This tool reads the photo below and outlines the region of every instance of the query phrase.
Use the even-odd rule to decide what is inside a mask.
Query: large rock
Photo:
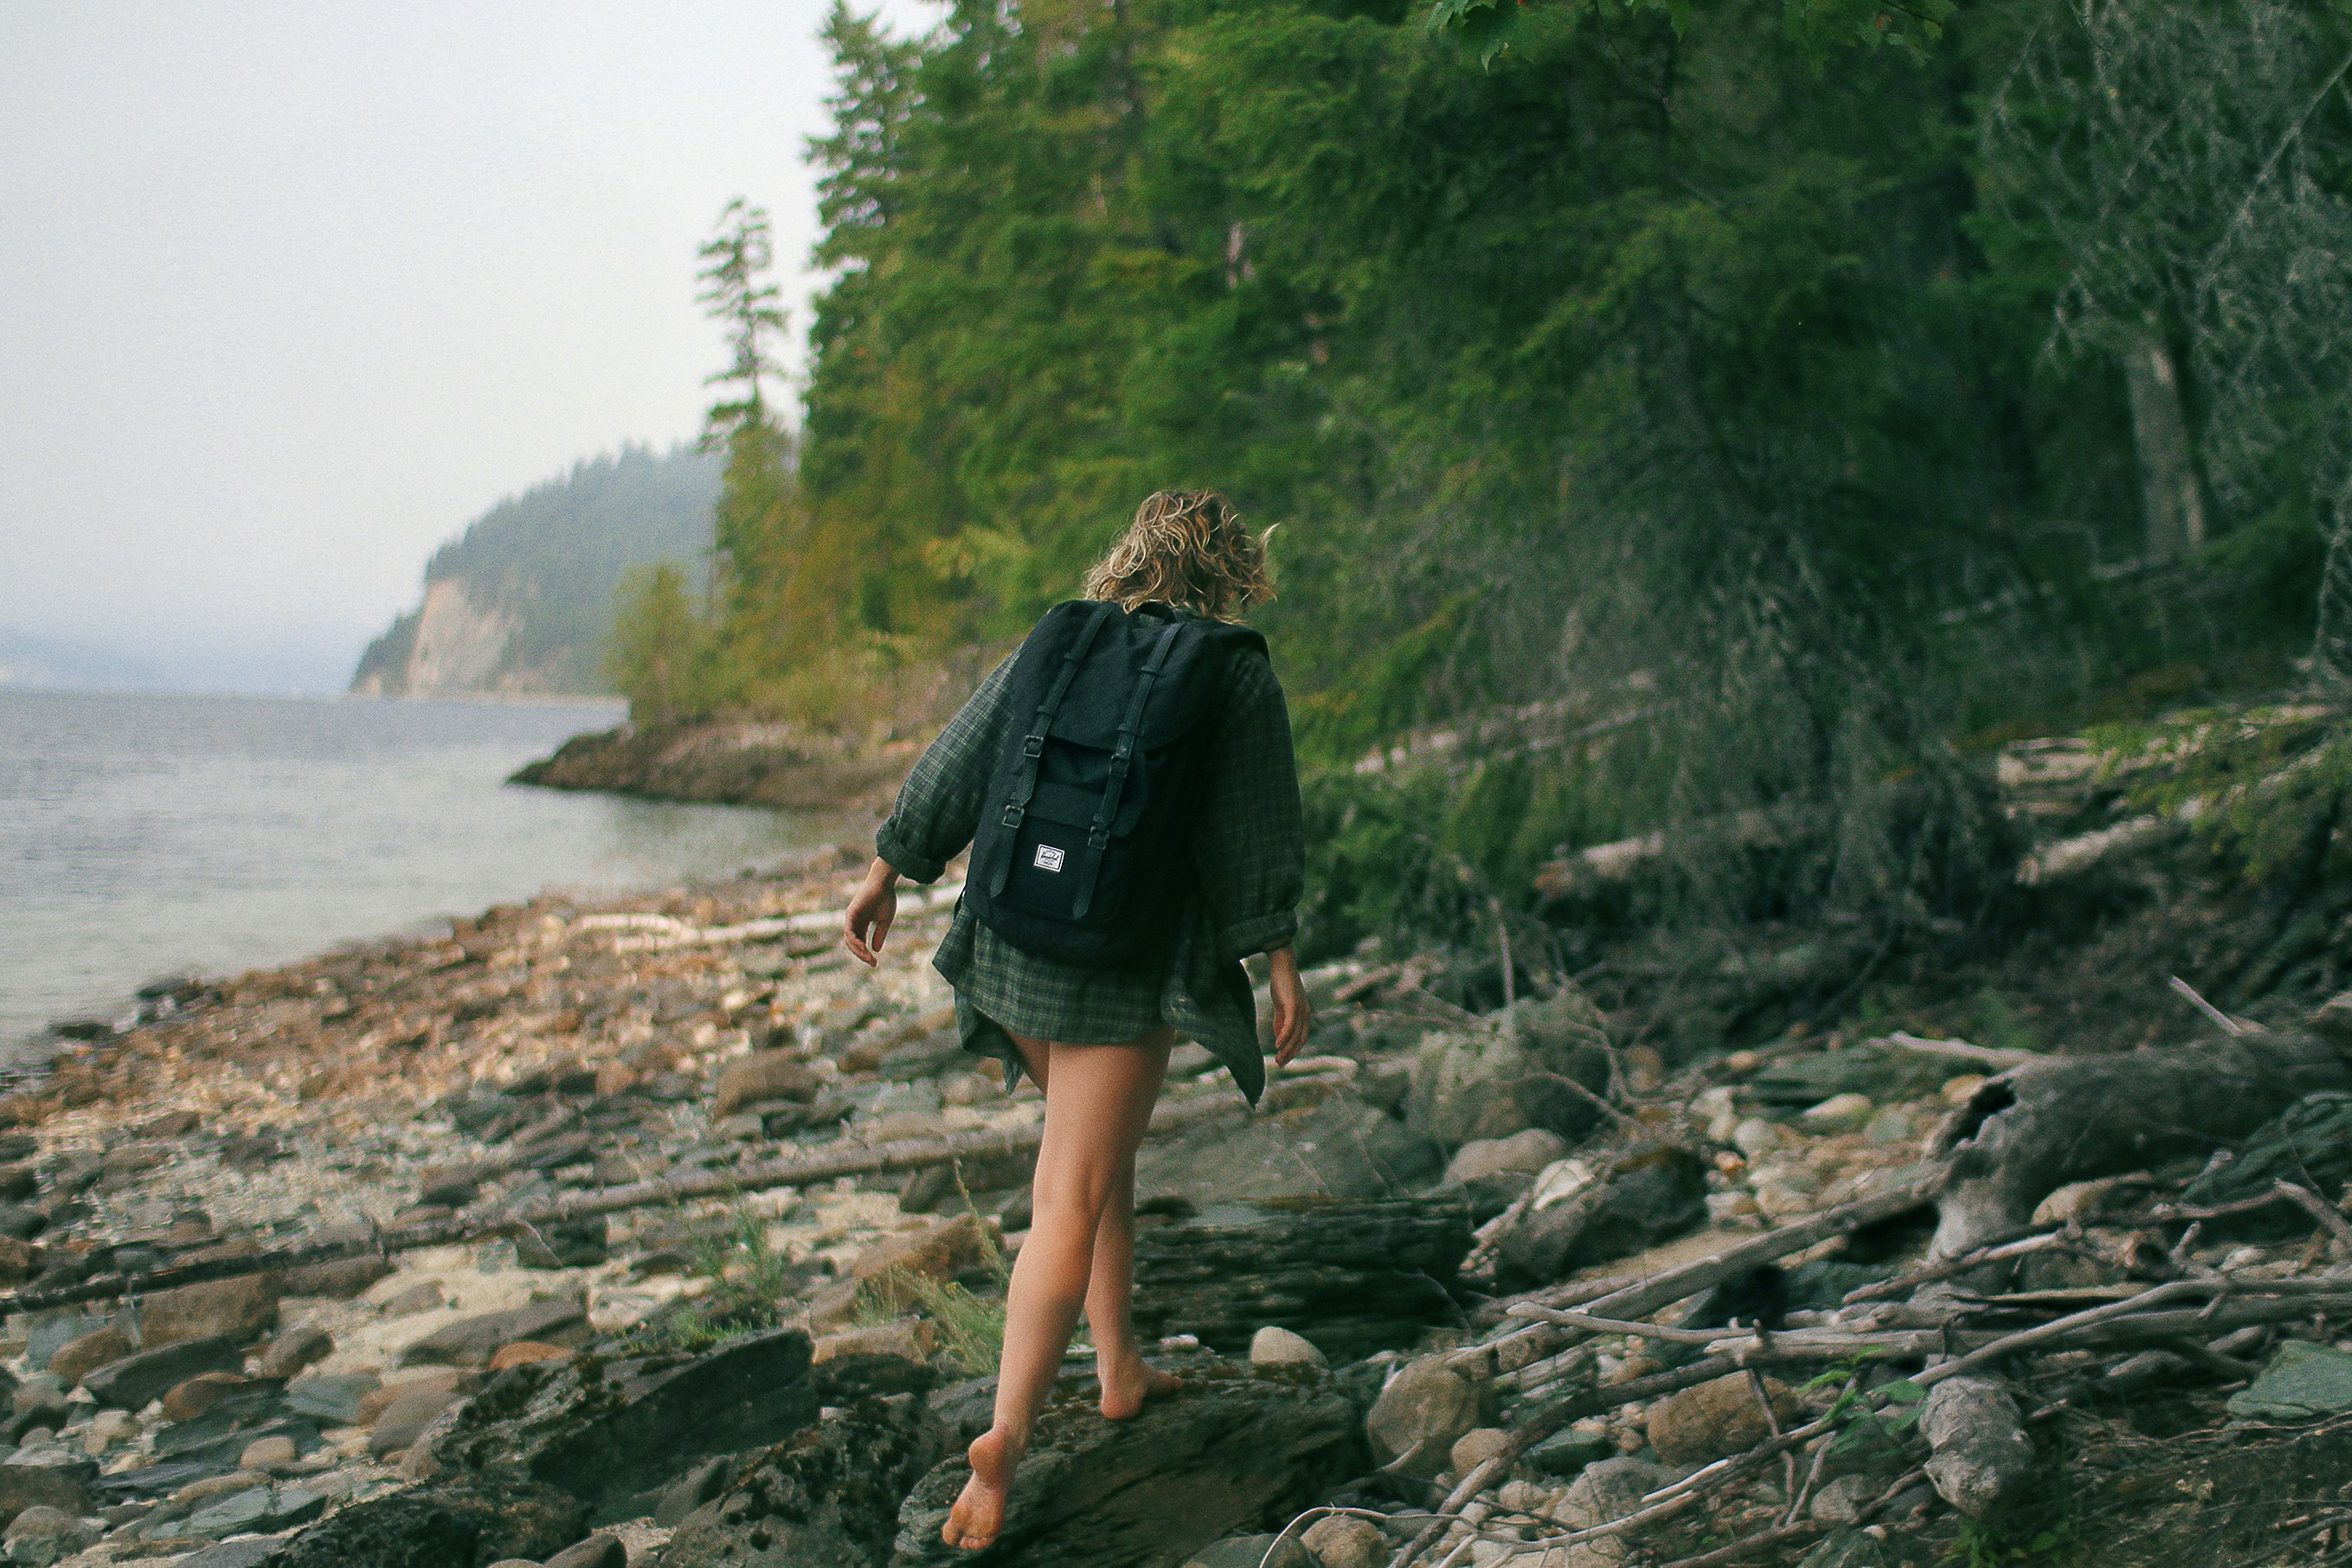
[[[250,1342],[274,1324],[283,1279],[276,1273],[263,1273],[177,1287],[144,1298],[138,1311],[141,1347],[151,1350],[185,1341],[218,1337],[241,1344]]]
[[[1245,1352],[1259,1328],[1274,1324],[1303,1334],[1336,1363],[1356,1360],[1377,1350],[1411,1344],[1431,1323],[1454,1320],[1459,1310],[1446,1288],[1473,1241],[1467,1211],[1456,1203],[1403,1198],[1349,1200],[1299,1196],[1215,1204],[1191,1214],[1146,1211],[1139,1215],[1135,1246],[1135,1322],[1149,1336],[1190,1332],[1220,1352]]]
[[[1485,1399],[1480,1385],[1433,1355],[1408,1363],[1381,1391],[1363,1426],[1375,1463],[1385,1467],[1410,1454],[1400,1468],[1403,1473],[1427,1479],[1446,1468],[1454,1442],[1483,1424]]]
[[[961,1269],[982,1261],[983,1247],[1002,1242],[995,1221],[983,1220],[968,1211],[923,1227],[887,1236],[866,1247],[852,1262],[846,1277],[863,1281],[893,1270],[940,1282],[948,1280]]]
[[[367,1255],[293,1267],[282,1273],[283,1289],[286,1295],[345,1300],[355,1299],[373,1284],[394,1272],[394,1266],[382,1255]]]
[[[599,1523],[651,1512],[667,1486],[700,1458],[777,1442],[818,1418],[820,1397],[809,1375],[811,1347],[807,1335],[788,1329],[739,1341],[700,1356],[610,1360],[592,1355],[530,1363],[499,1373],[443,1431],[426,1438],[432,1457],[451,1471],[496,1476],[516,1471],[583,1499]]]
[[[121,1329],[109,1325],[74,1338],[59,1347],[48,1362],[48,1369],[68,1388],[78,1385],[85,1375],[100,1367],[131,1354],[137,1347]]]
[[[0,1525],[28,1508],[45,1506],[76,1517],[97,1513],[97,1502],[93,1489],[97,1467],[93,1462],[79,1461],[61,1465],[0,1464]]]
[[[1442,1173],[1445,1152],[1436,1142],[1355,1094],[1338,1094],[1310,1106],[1248,1118],[1220,1119],[1193,1126],[1174,1136],[1147,1141],[1137,1156],[1137,1192],[1146,1198],[1174,1195],[1203,1207],[1219,1203],[1292,1195],[1377,1198],[1421,1185]]]
[[[1670,1394],[1652,1406],[1646,1421],[1646,1436],[1660,1459],[1670,1465],[1701,1464],[1745,1451],[1766,1440],[1773,1432],[1747,1373],[1732,1373]],[[1775,1379],[1763,1380],[1773,1407],[1772,1418],[1785,1430],[1799,1410],[1792,1391]]]
[[[2284,1341],[2271,1361],[2248,1387],[2231,1395],[2227,1403],[2228,1413],[2237,1420],[2289,1423],[2311,1421],[2352,1411],[2352,1356],[2332,1347],[2298,1339]]]
[[[719,1071],[711,1116],[714,1121],[727,1117],[745,1106],[771,1100],[784,1100],[803,1102],[813,1100],[823,1088],[823,1080],[803,1062],[782,1051],[761,1051],[731,1062]]]
[[[655,1561],[657,1568],[793,1568],[799,1565],[880,1565],[888,1562],[902,1501],[921,1477],[944,1457],[945,1435],[919,1395],[901,1394],[859,1400],[840,1414],[747,1459],[740,1474],[717,1498],[688,1514]]]
[[[586,1527],[581,1502],[562,1491],[506,1477],[492,1485],[469,1476],[408,1489],[344,1507],[331,1517],[302,1531],[267,1562],[268,1568],[452,1568],[516,1558],[540,1562],[582,1538]]]
[[[1578,1092],[1571,1082],[1597,1093],[1608,1084],[1609,1062],[1601,1045],[1598,1010],[1571,985],[1547,998],[1526,998],[1475,1026],[1427,1037],[1414,1055],[1405,1110],[1412,1129],[1449,1146],[1511,1135],[1531,1127],[1545,1128],[1572,1142],[1589,1132],[1601,1115],[1591,1095]]]
[[[1570,1152],[1567,1141],[1559,1134],[1542,1127],[1530,1127],[1506,1137],[1478,1140],[1462,1145],[1449,1161],[1443,1179],[1449,1184],[1465,1184],[1476,1181],[1515,1173],[1535,1174]]]
[[[235,1341],[225,1336],[184,1341],[134,1353],[101,1366],[85,1375],[83,1385],[101,1405],[135,1411],[179,1384],[205,1372],[241,1372],[244,1359]]]
[[[1619,1144],[1555,1163],[1538,1177],[1531,1203],[1496,1237],[1495,1280],[1506,1290],[1549,1284],[1576,1269],[1625,1257],[1694,1228],[1706,1218],[1705,1168],[1696,1152],[1675,1142],[1641,1141]]]
[[[400,1364],[486,1365],[501,1347],[520,1340],[567,1345],[584,1342],[590,1332],[583,1302],[570,1298],[528,1305],[460,1320],[411,1342],[401,1353]]]
[[[1031,1447],[1015,1479],[1003,1527],[987,1561],[1108,1568],[1164,1568],[1202,1545],[1241,1531],[1276,1529],[1368,1466],[1353,1405],[1336,1382],[1259,1378],[1242,1363],[1195,1354],[1181,1363],[1184,1387],[1147,1402],[1134,1417],[1105,1422],[1083,1382],[1047,1403],[1033,1432]],[[958,1451],[920,1479],[900,1511],[894,1568],[978,1561],[940,1538],[950,1508],[970,1474]]]

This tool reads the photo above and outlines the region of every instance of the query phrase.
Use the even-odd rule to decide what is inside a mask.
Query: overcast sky
[[[824,127],[830,66],[817,37],[826,0],[700,0],[682,6],[582,0],[336,0],[252,5],[231,0],[5,0],[0,11],[0,631],[100,647],[152,663],[188,683],[253,689],[338,689],[362,644],[414,597],[432,548],[496,500],[627,440],[663,446],[698,433],[720,338],[693,303],[696,247],[739,193],[772,210],[780,262],[797,269],[815,236],[804,140]],[[927,0],[879,0],[902,32],[937,16]],[[787,284],[797,356],[806,276]]]

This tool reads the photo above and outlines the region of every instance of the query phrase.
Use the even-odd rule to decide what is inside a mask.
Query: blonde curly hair
[[[1267,567],[1267,545],[1274,529],[1253,536],[1242,527],[1238,514],[1220,494],[1207,490],[1154,492],[1140,504],[1129,529],[1085,578],[1084,597],[1116,602],[1129,610],[1151,600],[1188,608],[1218,620],[1236,621],[1244,608],[1273,599],[1275,593]]]

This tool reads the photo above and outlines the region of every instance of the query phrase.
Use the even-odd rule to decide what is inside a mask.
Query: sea
[[[542,891],[593,897],[784,865],[834,842],[843,825],[762,809],[649,802],[506,784],[507,776],[574,733],[619,722],[620,706],[72,692],[0,688],[0,1065],[19,1066],[47,1053],[37,1044],[54,1019],[123,1019],[143,983],[181,974],[215,977],[294,960],[351,940],[431,931],[447,920]]]

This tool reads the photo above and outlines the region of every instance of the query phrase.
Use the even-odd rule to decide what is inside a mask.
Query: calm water
[[[0,690],[0,1056],[53,1017],[120,1014],[138,984],[170,973],[219,974],[289,960],[351,939],[412,931],[546,889],[588,893],[656,885],[785,860],[832,837],[825,826],[761,810],[638,802],[503,785],[505,775],[574,732],[617,722],[619,709]]]

